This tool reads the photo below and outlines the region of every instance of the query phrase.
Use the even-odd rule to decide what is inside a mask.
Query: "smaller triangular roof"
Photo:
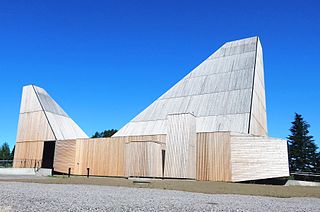
[[[19,123],[18,128],[17,141],[37,141],[60,140],[82,138],[88,138],[84,131],[77,125],[57,103],[45,90],[39,87],[33,85],[23,86],[23,91],[20,110]]]

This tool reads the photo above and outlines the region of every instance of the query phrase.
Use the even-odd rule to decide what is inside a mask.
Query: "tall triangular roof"
[[[166,134],[167,130],[167,118],[168,114],[181,113],[192,113],[196,118],[196,126],[197,132],[231,131],[235,132],[259,135],[267,135],[266,106],[265,100],[264,77],[262,49],[258,36],[226,43],[203,62],[186,76],[127,124],[113,136],[147,135],[162,134]]]
[[[21,103],[19,120],[17,137],[17,141],[38,141],[61,140],[68,139],[85,138],[89,138],[83,131],[64,111],[50,96],[45,90],[39,87],[33,85],[23,86],[23,91]]]

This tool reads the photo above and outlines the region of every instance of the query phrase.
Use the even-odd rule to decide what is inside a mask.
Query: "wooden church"
[[[223,181],[236,182],[289,176],[287,145],[285,140],[268,137],[267,126],[266,104],[262,47],[258,36],[226,43],[180,81],[124,126],[112,138],[90,139],[83,131],[49,95],[45,90],[33,85],[25,86],[23,89],[14,160],[14,167],[19,168],[36,167],[41,168],[52,168],[59,173],[68,173],[71,169],[71,174],[103,176],[167,178],[190,179],[209,181]]]

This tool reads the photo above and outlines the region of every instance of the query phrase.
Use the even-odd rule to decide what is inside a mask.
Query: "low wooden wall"
[[[171,149],[171,157],[165,157],[164,170],[167,165],[173,175],[163,177],[184,178],[187,168],[193,168],[192,163],[195,163],[195,179],[203,181],[219,181],[236,182],[289,176],[286,141],[279,139],[275,139],[264,137],[235,134],[228,132],[215,132],[211,133],[197,133],[196,154],[194,160],[188,162],[181,160],[181,156],[191,159],[187,154],[192,153],[192,149],[186,150],[186,143],[181,143],[176,147],[181,149]],[[95,139],[85,139],[58,141],[56,144],[56,149],[54,165],[55,170],[60,172],[67,173],[70,167],[74,175],[86,175],[88,167],[90,170],[90,175],[103,176],[114,176],[125,177],[129,176],[148,177],[162,177],[163,171],[162,149],[168,148],[164,142],[166,137],[162,135],[160,136],[138,136]],[[18,144],[17,149],[17,155],[26,158],[20,151],[26,151],[24,154],[36,155],[28,158],[42,158],[40,154],[43,143],[32,143],[37,151],[31,153],[33,146],[25,146]],[[175,152],[180,154],[175,156]],[[181,167],[177,166],[181,163]]]
[[[126,142],[125,149],[126,155],[125,153],[126,169],[126,176],[143,177],[163,177],[162,156],[162,143],[158,142],[150,141],[134,141],[130,142]]]
[[[254,136],[239,134],[233,134],[229,132],[215,132],[211,133],[197,133],[197,180],[220,181],[226,181],[237,182],[282,177],[289,176],[288,156],[287,149],[287,144],[285,140],[259,136]]]
[[[287,144],[286,140],[264,137],[241,135],[231,135],[231,141],[230,139],[231,149],[231,155],[232,177],[231,181],[235,182],[253,180],[266,179],[271,178],[284,177],[289,176],[288,154],[287,149]]]
[[[44,142],[42,141],[26,141],[22,142],[17,142],[15,146],[15,150],[13,167],[16,168],[32,168],[37,167],[37,168],[41,167],[42,163],[43,150]]]
[[[165,135],[154,135],[150,136],[136,136],[124,137],[106,138],[88,139],[64,140],[56,142],[56,146],[54,164],[54,170],[63,173],[68,173],[69,168],[71,168],[71,174],[78,175],[87,175],[87,168],[89,168],[90,175],[101,176],[117,176],[121,177],[136,174],[129,171],[126,167],[125,146],[128,146],[124,143],[144,142],[146,148],[154,152],[160,152],[158,155],[150,155],[148,159],[145,162],[150,164],[149,168],[146,165],[143,175],[156,177],[160,176],[162,172],[159,168],[162,169],[162,163],[159,167],[158,161],[161,161],[161,149],[164,148]],[[129,167],[134,165],[129,161],[135,157],[132,153],[128,153],[129,162],[127,163]],[[153,141],[158,144],[154,147],[148,143],[149,141]],[[139,151],[133,146],[128,148],[135,151]],[[140,149],[138,154],[143,154],[144,150]],[[152,165],[156,162],[156,166]],[[145,157],[143,155],[139,158]],[[135,167],[138,164],[134,164]],[[150,159],[153,161],[148,161]]]
[[[77,140],[76,145],[75,162],[74,173],[80,175],[87,175],[87,168],[89,168],[90,175],[101,176],[124,176],[125,172],[124,161],[124,142],[116,139],[106,138],[101,138],[97,139],[81,139]]]
[[[71,173],[75,173],[75,162],[76,144],[76,140],[62,140],[56,142],[54,160],[54,170],[58,172],[64,173],[68,173],[70,167],[71,169]]]
[[[197,133],[197,154],[196,158],[197,163],[196,168],[197,166],[196,178],[197,180],[206,181],[231,181],[231,172],[230,149],[230,132],[219,132],[215,133]]]

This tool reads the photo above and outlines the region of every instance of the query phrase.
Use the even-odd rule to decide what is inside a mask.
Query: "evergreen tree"
[[[112,130],[105,130],[101,132],[97,132],[90,138],[103,138],[110,137],[115,134],[118,130],[114,129],[110,129]]]
[[[93,138],[102,138],[99,136],[101,136],[99,132],[97,132],[92,136],[90,137]]]
[[[290,172],[316,172],[317,166],[317,147],[313,140],[313,136],[309,136],[309,132],[308,128],[311,126],[307,122],[303,120],[302,115],[295,113],[295,118],[292,123],[292,127],[290,128],[291,134],[288,138],[289,150],[289,158]]]
[[[101,136],[105,138],[106,137],[110,137],[114,135],[117,131],[116,129],[110,129],[112,130],[107,130],[103,131],[101,135],[103,135]]]
[[[10,160],[13,160],[14,158],[15,148],[15,144],[10,154]]]
[[[318,152],[317,155],[317,162],[316,169],[316,173],[320,173],[320,152]]]
[[[5,142],[1,147],[0,150],[0,160],[9,160],[10,158],[10,148],[8,144],[8,143]]]

